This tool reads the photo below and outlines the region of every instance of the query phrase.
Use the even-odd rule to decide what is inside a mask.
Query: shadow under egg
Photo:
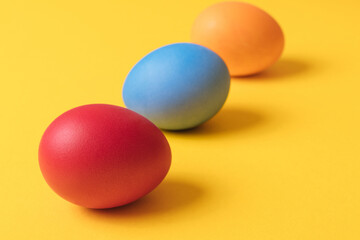
[[[144,197],[132,203],[123,206],[107,209],[89,209],[83,208],[82,212],[93,217],[112,219],[136,218],[137,217],[152,216],[155,214],[165,214],[171,211],[177,211],[189,207],[205,195],[205,191],[202,187],[191,182],[186,181],[169,179],[160,184],[156,189]]]

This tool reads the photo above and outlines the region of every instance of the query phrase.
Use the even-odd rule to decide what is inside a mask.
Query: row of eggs
[[[222,2],[214,5],[203,11],[195,21],[192,32],[192,43],[177,43],[162,47],[148,54],[133,67],[125,81],[122,94],[127,109],[121,107],[103,104],[95,104],[78,107],[66,112],[53,121],[43,134],[39,149],[39,162],[42,173],[46,181],[55,192],[68,201],[89,208],[110,208],[127,204],[149,193],[164,179],[170,167],[171,159],[171,152],[168,142],[159,128],[169,130],[181,130],[196,127],[214,116],[222,107],[229,93],[230,76],[242,76],[258,73],[271,65],[280,57],[284,44],[284,37],[280,27],[272,17],[262,10],[250,4],[239,2]]]

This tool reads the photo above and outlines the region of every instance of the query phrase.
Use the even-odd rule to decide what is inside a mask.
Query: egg
[[[191,37],[193,43],[202,45],[211,49],[221,56],[227,65],[232,76],[244,76],[258,73],[266,69],[278,60],[282,53],[284,46],[284,36],[281,28],[277,22],[267,13],[261,9],[248,3],[240,2],[222,2],[211,6],[206,9],[198,16],[193,25]]]
[[[181,130],[195,127],[208,120],[216,114],[221,108],[225,102],[228,95],[230,83],[230,77],[227,67],[224,62],[217,54],[205,47],[196,44],[188,43],[177,43],[164,46],[148,54],[133,67],[127,77],[123,86],[123,99],[126,107],[146,117],[160,128],[168,130]]]
[[[49,186],[59,195],[66,200],[73,203],[84,207],[98,209],[117,207],[135,201],[153,190],[165,177],[169,169],[171,161],[171,151],[168,143],[162,132],[152,123],[142,116],[130,110],[117,106],[102,104],[92,104],[78,107],[65,112],[53,121],[46,130],[42,137],[39,148],[39,163],[42,174]]]

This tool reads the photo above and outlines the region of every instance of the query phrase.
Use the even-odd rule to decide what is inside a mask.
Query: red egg
[[[39,150],[39,162],[42,173],[47,183],[58,195],[72,203],[89,208],[111,208],[127,204],[140,198],[154,189],[165,178],[171,163],[171,151],[168,143],[162,132],[152,123],[142,116],[130,110],[117,106],[102,104],[95,104],[77,107],[66,112],[53,121],[46,130],[41,140]]]

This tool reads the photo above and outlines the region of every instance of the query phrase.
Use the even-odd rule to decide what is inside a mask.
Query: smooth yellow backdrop
[[[103,211],[87,210],[64,201],[49,189],[41,175],[37,161],[37,149],[42,133],[54,118],[70,108],[89,103],[105,103],[123,105],[121,94],[122,84],[129,70],[139,59],[152,50],[168,43],[189,41],[192,22],[201,10],[217,1],[213,0],[91,1],[2,0],[0,4],[0,186],[0,239],[140,239],[197,239],[292,240],[296,239],[333,240],[360,240],[360,148],[359,144],[360,62],[360,2],[356,0],[305,0],[299,1],[277,0],[249,0],[271,14],[282,25],[286,38],[286,47],[281,60],[265,73],[245,79],[233,79],[229,98],[222,111],[206,124],[192,131],[180,132],[165,132],[173,150],[173,164],[165,181],[153,192],[143,199],[126,207]]]

